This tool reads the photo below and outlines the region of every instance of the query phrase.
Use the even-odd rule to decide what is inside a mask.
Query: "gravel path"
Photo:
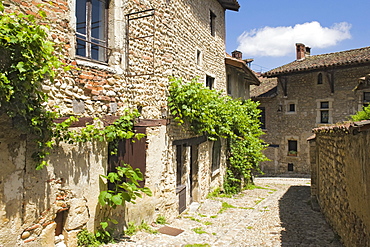
[[[342,245],[325,220],[322,214],[311,209],[310,202],[310,179],[304,178],[256,178],[255,183],[258,188],[251,190],[247,190],[232,198],[222,197],[207,199],[199,205],[195,205],[172,222],[168,226],[184,230],[184,232],[176,236],[172,236],[164,234],[152,234],[145,232],[140,232],[130,238],[115,244],[106,245],[111,247],[130,246],[174,246],[179,247],[188,245],[203,244],[210,246],[283,246],[318,246],[333,247]],[[155,230],[163,226],[154,226]]]

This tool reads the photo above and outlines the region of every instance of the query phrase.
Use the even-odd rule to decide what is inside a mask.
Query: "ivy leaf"
[[[102,204],[102,206],[106,205],[106,199],[108,192],[106,191],[101,191],[99,195],[98,200],[101,206]]]
[[[24,67],[24,62],[18,62],[18,65],[17,63],[16,68],[20,71],[18,72],[22,72],[20,73],[27,71]]]
[[[100,224],[103,230],[105,230],[108,226],[109,225],[108,222],[100,222]]]
[[[112,197],[111,199],[114,204],[118,205],[122,205],[123,201],[121,195],[122,194],[118,194],[113,196]]]

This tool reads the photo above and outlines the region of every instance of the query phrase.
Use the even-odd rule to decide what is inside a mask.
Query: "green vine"
[[[117,207],[123,205],[127,202],[135,203],[135,201],[138,197],[142,198],[142,193],[152,197],[152,193],[150,189],[146,187],[140,188],[138,181],[143,181],[143,175],[139,168],[133,169],[129,164],[123,164],[122,168],[121,166],[116,167],[116,172],[111,172],[106,176],[101,174],[101,177],[106,178],[111,184],[112,189],[109,189],[105,191],[101,191],[99,195],[99,204],[107,209],[102,211],[104,212],[103,220],[100,224],[101,229],[97,231],[95,235],[100,241],[105,243],[110,242],[112,237],[111,232],[107,229],[110,222],[114,224],[118,224],[118,222],[110,217],[111,211]]]
[[[215,141],[218,137],[228,139],[229,141],[229,148],[228,163],[225,180],[224,187],[226,193],[235,193],[239,192],[243,183],[253,182],[251,180],[253,172],[261,172],[258,166],[259,162],[266,160],[266,157],[261,152],[265,147],[262,140],[259,138],[263,133],[260,127],[260,123],[258,119],[260,111],[257,107],[259,104],[250,100],[244,101],[226,96],[222,96],[221,92],[206,88],[195,79],[189,83],[183,83],[181,79],[171,78],[169,90],[170,95],[168,100],[171,113],[180,125],[185,124],[196,134],[200,134],[207,133],[209,139]]]
[[[36,143],[37,151],[33,154],[33,158],[39,163],[38,167],[42,166],[46,163],[40,163],[45,157],[48,154],[46,150],[51,145],[50,141],[52,137],[53,127],[53,120],[57,114],[49,111],[46,111],[44,105],[48,98],[46,94],[42,91],[42,83],[46,80],[53,81],[56,75],[56,71],[62,64],[54,53],[54,43],[49,41],[47,32],[48,26],[36,22],[36,16],[4,12],[4,5],[0,1],[0,92],[0,97],[1,113],[5,113],[10,117],[17,128],[33,137]],[[39,18],[42,19],[46,16],[43,11],[39,11]]]

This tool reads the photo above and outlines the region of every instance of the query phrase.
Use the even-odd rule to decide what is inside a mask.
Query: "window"
[[[297,145],[297,141],[295,140],[288,140],[288,155],[291,156],[297,156],[297,150],[298,152]]]
[[[221,148],[221,140],[219,139],[213,143],[212,154],[212,172],[213,172],[220,168],[220,164]]]
[[[210,27],[211,35],[214,36],[215,36],[215,22],[216,16],[211,10],[210,12]]]
[[[363,95],[363,106],[365,107],[369,105],[370,103],[370,92],[364,92]]]
[[[265,111],[265,107],[258,107],[259,110],[260,108],[261,112],[259,117],[259,121],[261,122],[260,128],[265,129],[266,129],[266,124]]]
[[[106,0],[76,0],[76,41],[77,45],[76,50],[76,55],[84,57],[102,62],[107,62],[107,9],[108,5]]]
[[[297,112],[296,113],[297,109],[297,106],[298,100],[287,100],[284,102],[285,114],[296,114]]]
[[[288,171],[294,171],[294,164],[292,163],[288,163]]]
[[[201,66],[202,56],[202,54],[200,50],[197,50],[196,57],[196,64],[199,66]]]
[[[320,102],[320,123],[329,123],[329,102],[327,101],[323,101],[325,102]]]
[[[182,185],[182,180],[183,170],[182,172],[184,165],[185,160],[184,157],[184,147],[181,145],[176,145],[176,161],[177,165],[176,180],[176,185],[178,186]]]
[[[214,85],[214,80],[215,80],[214,78],[207,75],[206,78],[206,87],[210,88],[208,89],[213,89]]]
[[[317,84],[323,84],[323,78],[322,73],[319,73],[318,76],[317,80]]]

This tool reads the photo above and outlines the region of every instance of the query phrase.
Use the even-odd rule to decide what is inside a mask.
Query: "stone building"
[[[265,134],[262,138],[270,145],[265,151],[265,155],[271,160],[261,163],[262,170],[268,174],[290,174],[295,173],[310,174],[309,157],[309,146],[306,139],[312,135],[312,129],[324,125],[331,124],[347,120],[349,116],[362,109],[362,106],[368,104],[370,93],[369,87],[366,87],[365,83],[359,83],[358,78],[368,76],[370,69],[370,47],[326,54],[310,56],[310,49],[303,44],[296,44],[297,54],[297,60],[285,65],[269,71],[262,75],[268,79],[258,88],[252,92],[253,99],[261,103],[260,107],[263,111],[263,126]]]
[[[99,175],[109,173],[109,161],[116,158],[131,162],[134,167],[140,167],[145,174],[145,183],[153,192],[153,196],[138,200],[136,205],[129,205],[123,210],[115,212],[120,224],[115,227],[120,232],[128,221],[139,223],[143,220],[151,223],[159,213],[170,219],[183,211],[193,201],[200,201],[214,188],[222,186],[225,167],[225,155],[222,143],[212,143],[203,136],[196,136],[172,123],[167,107],[169,76],[181,77],[186,81],[198,76],[199,82],[217,90],[226,90],[225,41],[225,10],[239,10],[239,3],[235,0],[195,0],[191,1],[171,0],[58,0],[53,2],[20,0],[6,0],[4,4],[7,12],[21,12],[35,15],[41,7],[46,12],[52,41],[61,45],[61,54],[65,63],[74,66],[68,72],[61,71],[54,84],[46,80],[43,89],[49,96],[47,109],[59,111],[62,116],[74,115],[80,117],[80,123],[90,121],[96,117],[110,123],[127,109],[138,109],[141,115],[136,124],[136,130],[146,134],[146,138],[136,143],[123,143],[118,153],[123,157],[113,157],[108,154],[107,143],[89,143],[82,145],[70,145],[64,143],[49,156],[49,166],[37,172],[31,159],[32,145],[28,137],[13,129],[12,120],[4,116],[0,121],[0,166],[2,170],[0,188],[0,246],[53,246],[57,235],[62,235],[67,246],[76,246],[76,235],[83,228],[93,231],[99,224],[100,210],[97,199],[99,191],[106,188],[106,183]],[[132,152],[127,152],[128,146]]]
[[[225,60],[227,77],[226,82],[227,82],[226,89],[227,94],[235,98],[239,98],[243,100],[246,100],[250,98],[250,86],[260,86],[260,81],[254,73],[248,66],[247,60],[242,60],[242,53],[238,50],[233,51],[231,56],[227,54]]]

